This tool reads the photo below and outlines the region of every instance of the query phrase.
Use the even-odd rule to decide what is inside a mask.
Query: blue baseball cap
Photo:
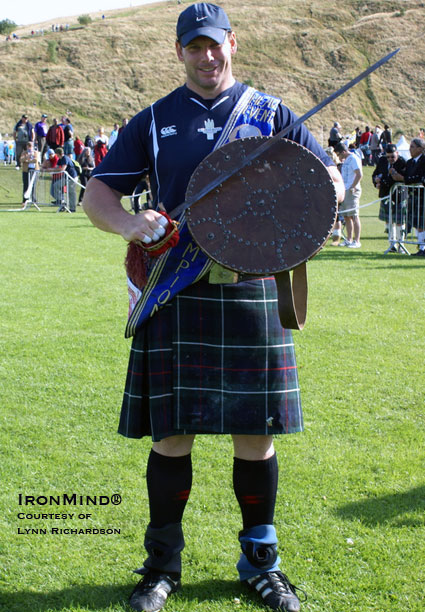
[[[177,38],[183,47],[190,43],[193,39],[199,36],[205,36],[210,38],[219,44],[223,43],[225,39],[226,33],[232,30],[228,17],[222,8],[213,4],[202,2],[191,5],[180,14],[177,24]]]

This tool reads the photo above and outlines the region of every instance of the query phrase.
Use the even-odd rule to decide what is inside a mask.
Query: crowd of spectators
[[[374,166],[372,177],[373,184],[379,191],[380,204],[379,217],[386,224],[385,229],[390,239],[390,252],[401,252],[403,236],[414,228],[417,236],[418,249],[414,256],[425,256],[425,200],[423,186],[425,186],[425,129],[421,128],[417,136],[412,139],[409,146],[403,136],[396,145],[392,137],[392,129],[385,123],[383,130],[379,124],[372,128],[366,125],[364,131],[357,127],[345,137],[341,131],[341,125],[336,121],[330,129],[327,152],[336,161],[344,180],[346,195],[344,202],[340,205],[338,219],[334,228],[332,245],[353,248],[361,248],[360,238],[361,226],[359,214],[359,206],[361,191],[361,181],[363,177],[362,166]],[[391,187],[397,182],[406,185],[419,185],[419,189],[411,190],[405,209],[390,200]],[[343,222],[346,227],[346,238],[341,241]]]
[[[81,136],[77,134],[70,117],[63,115],[59,121],[55,116],[48,123],[48,114],[42,113],[38,121],[33,125],[25,112],[14,126],[11,139],[6,133],[6,138],[0,140],[3,144],[0,148],[0,157],[5,165],[14,166],[18,170],[22,169],[23,191],[23,208],[30,195],[26,193],[28,186],[29,171],[41,169],[47,172],[52,172],[52,186],[51,193],[59,210],[63,210],[59,189],[60,179],[65,170],[71,178],[69,192],[69,208],[72,213],[77,205],[75,187],[76,179],[82,186],[78,201],[82,200],[84,189],[95,166],[99,164],[106,155],[128,122],[127,118],[123,118],[121,126],[115,123],[109,137],[103,126],[99,127],[94,135],[88,134]]]
[[[346,200],[341,204],[332,244],[352,248],[360,248],[361,225],[359,215],[359,205],[364,166],[374,166],[372,180],[379,193],[379,198],[383,198],[380,205],[379,218],[386,223],[386,230],[396,240],[401,240],[402,224],[400,220],[390,223],[390,210],[387,197],[392,186],[396,182],[425,184],[425,128],[421,128],[409,145],[403,136],[397,144],[393,143],[392,130],[388,125],[365,126],[364,131],[357,127],[345,136],[339,122],[335,121],[330,130],[327,151],[340,168],[346,188]],[[52,195],[62,211],[55,183],[64,171],[82,185],[78,200],[80,204],[86,186],[94,167],[99,165],[128,123],[128,119],[123,117],[121,127],[115,122],[108,136],[103,126],[99,127],[95,135],[78,135],[70,117],[63,115],[59,121],[55,116],[49,123],[47,114],[42,113],[38,121],[33,125],[25,112],[14,126],[12,139],[6,138],[0,148],[0,157],[5,165],[14,165],[18,170],[22,168],[23,188],[23,207],[25,204],[29,171],[40,168],[52,172]],[[425,238],[425,224],[422,215],[417,215],[416,228],[419,243]],[[77,204],[75,182],[71,181],[73,185],[69,192],[70,210],[74,211]],[[346,227],[346,238],[341,240],[343,222]],[[425,257],[425,246],[421,245],[418,252]]]

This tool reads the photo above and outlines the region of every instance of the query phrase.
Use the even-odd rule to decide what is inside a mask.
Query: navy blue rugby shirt
[[[140,112],[130,121],[99,166],[93,171],[92,175],[120,193],[128,195],[132,193],[142,176],[147,173],[149,175],[154,203],[162,202],[166,210],[170,211],[185,200],[185,192],[192,173],[201,161],[212,151],[221,131],[214,128],[223,128],[232,110],[247,86],[237,81],[233,86],[223,92],[213,100],[205,100],[184,85]],[[320,158],[326,166],[335,165],[303,124],[290,133],[286,137],[304,146]],[[281,103],[277,110],[274,123],[274,132],[278,132],[296,120],[297,116]],[[205,120],[213,120],[213,130],[205,130]]]

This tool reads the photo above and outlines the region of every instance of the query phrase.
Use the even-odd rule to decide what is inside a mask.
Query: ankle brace
[[[146,549],[149,555],[144,563],[144,567],[150,569],[167,573],[181,574],[181,552],[185,545],[181,523],[170,524],[160,528],[153,528],[149,525],[146,531],[144,543]]]
[[[259,525],[244,530],[239,533],[239,540],[241,544],[242,552],[237,567],[241,581],[266,572],[279,571],[279,567],[280,559],[277,552],[277,538],[275,529],[273,525]]]

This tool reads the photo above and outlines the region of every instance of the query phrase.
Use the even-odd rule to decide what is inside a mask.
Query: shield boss
[[[337,211],[337,201],[334,185],[324,164],[305,147],[285,139],[276,142],[271,148],[239,170],[237,166],[268,137],[254,137],[230,142],[207,156],[198,166],[192,176],[187,189],[186,198],[196,193],[223,172],[236,169],[235,173],[216,188],[187,209],[186,216],[189,229],[194,239],[208,256],[223,266],[239,272],[251,274],[272,274],[293,268],[313,257],[323,246],[333,227]]]

